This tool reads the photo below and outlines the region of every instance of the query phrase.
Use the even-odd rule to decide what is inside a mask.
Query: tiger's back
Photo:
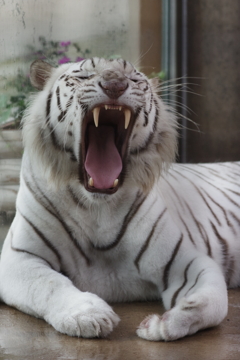
[[[223,269],[228,286],[233,287],[239,286],[239,269],[238,260],[240,253],[239,241],[240,235],[240,219],[239,215],[240,201],[239,183],[240,173],[240,162],[229,162],[227,163],[201,164],[181,164],[175,165],[169,170],[168,175],[163,177],[162,193],[174,220],[178,225],[191,243],[216,261]]]

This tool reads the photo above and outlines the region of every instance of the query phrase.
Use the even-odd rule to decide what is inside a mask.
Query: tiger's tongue
[[[116,147],[115,142],[115,137],[114,128],[111,126],[104,126],[104,125],[97,128],[94,126],[89,126],[88,135],[88,146],[86,158],[85,163],[85,168],[88,174],[92,177],[95,188],[100,189],[108,189],[113,187],[113,183],[118,177],[121,172],[122,168],[122,161],[119,153]]]

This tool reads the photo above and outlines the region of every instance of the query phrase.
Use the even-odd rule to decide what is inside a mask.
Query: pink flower
[[[65,47],[67,47],[72,43],[69,41],[65,42],[60,42],[60,46]]]
[[[80,62],[81,61],[85,59],[81,57],[77,57],[76,60],[76,62]]]
[[[62,64],[67,63],[71,61],[71,59],[65,56],[63,57],[62,58],[58,60],[58,64]]]

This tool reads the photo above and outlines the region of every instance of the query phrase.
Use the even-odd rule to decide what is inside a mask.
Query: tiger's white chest
[[[87,212],[83,209],[79,212],[73,210],[68,217],[68,225],[72,230],[85,255],[89,259],[89,263],[81,256],[76,259],[76,249],[71,245],[67,247],[68,237],[62,239],[66,250],[65,256],[77,264],[71,267],[72,272],[70,276],[77,287],[84,291],[94,292],[105,299],[112,301],[126,301],[150,299],[155,299],[160,297],[158,286],[161,282],[161,268],[167,249],[160,249],[159,237],[167,237],[162,223],[151,232],[156,220],[155,213],[161,215],[164,210],[163,204],[156,200],[154,193],[148,197],[140,196],[134,192],[133,196],[126,197],[116,206],[98,206]],[[140,210],[140,206],[144,201],[145,207]],[[64,215],[69,215],[69,208]],[[63,202],[67,205],[67,199]],[[136,207],[139,203],[138,212]]]

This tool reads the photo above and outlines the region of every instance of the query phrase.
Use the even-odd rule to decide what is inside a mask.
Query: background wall
[[[137,61],[139,57],[140,39],[139,41],[140,27],[140,0],[105,0],[103,1],[95,0],[14,0],[8,1],[4,0],[0,0],[0,75],[7,78],[12,72],[14,65],[19,66],[19,61],[26,53],[28,44],[39,48],[38,36],[43,36],[48,40],[78,42],[83,49],[87,48],[91,50],[90,56],[102,56],[119,55],[133,62]]]
[[[240,160],[240,0],[204,0],[194,1],[188,0],[188,73],[189,81],[198,85],[189,87],[200,96],[192,94],[188,94],[188,106],[195,112],[188,114],[190,118],[200,125],[200,133],[191,131],[187,131],[187,162],[203,162],[236,160]],[[196,130],[196,127],[188,123],[189,127]]]

